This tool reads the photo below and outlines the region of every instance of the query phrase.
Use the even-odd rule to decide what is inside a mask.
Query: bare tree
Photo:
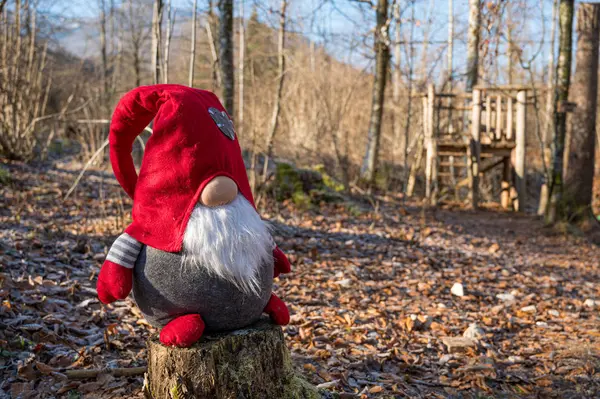
[[[577,32],[576,65],[571,92],[573,101],[577,107],[570,119],[569,146],[567,162],[565,166],[565,188],[569,216],[581,219],[589,215],[583,212],[591,207],[594,175],[595,155],[598,72],[599,43],[600,27],[600,4],[588,3],[580,3],[577,14]]]
[[[213,1],[209,0],[208,10],[206,22],[205,27],[206,32],[212,59],[212,73],[213,89],[222,87],[222,82],[220,66],[219,57],[214,35],[215,27],[216,23],[213,8]]]
[[[167,7],[167,24],[166,28],[167,30],[166,35],[164,55],[163,66],[163,83],[168,83],[169,79],[169,61],[171,41],[174,27],[175,21],[176,10],[172,9],[171,0],[169,0]]]
[[[468,32],[467,55],[467,79],[466,88],[467,92],[471,92],[473,88],[478,82],[479,49],[480,35],[481,5],[481,0],[469,0],[469,25]]]
[[[548,66],[548,75],[546,99],[546,114],[545,116],[546,122],[544,126],[542,141],[544,154],[549,148],[553,127],[554,101],[556,77],[556,71],[554,67],[555,59],[555,42],[557,22],[558,0],[553,0],[550,48]],[[545,215],[550,198],[549,183],[551,176],[545,172],[544,181],[540,190],[540,198],[538,210],[538,215],[542,216]]]
[[[559,218],[563,217],[562,211],[563,201],[563,161],[565,148],[566,126],[568,100],[570,84],[572,52],[572,38],[574,7],[574,0],[561,0],[559,11],[560,26],[559,45],[559,56],[557,66],[557,86],[555,100],[554,125],[555,125],[554,148],[552,167],[552,179],[550,188],[551,194],[551,198],[546,217],[547,223],[553,223]]]
[[[479,77],[479,48],[481,32],[481,10],[482,4],[481,0],[469,0],[469,10],[467,48],[466,91],[473,92],[473,88],[477,85]],[[467,150],[467,174],[472,185],[469,189],[471,206],[476,209],[479,201],[477,197],[479,181],[479,154],[477,141],[471,136]],[[479,101],[477,96],[473,101],[473,107],[480,105],[475,102]],[[473,122],[472,126],[476,132],[478,130],[477,123]]]
[[[109,90],[108,73],[108,61],[107,38],[107,29],[106,6],[106,0],[99,0],[100,14],[100,47],[101,53],[102,73],[103,95],[103,103],[108,109],[107,99],[108,101],[107,95]]]
[[[409,170],[408,160],[409,154],[409,136],[411,123],[413,98],[412,94],[413,82],[414,58],[415,54],[414,47],[415,8],[415,0],[411,0],[411,17],[409,43],[408,66],[409,66],[408,75],[408,91],[409,95],[407,105],[407,120],[405,125],[404,138],[404,152],[403,156],[404,160],[403,167],[403,185],[404,195],[403,199],[412,196],[414,188],[414,184],[416,179],[416,174],[420,164],[423,150],[422,146],[423,142],[421,135],[417,135],[418,145],[415,160],[411,165]]]
[[[219,12],[219,57],[222,80],[222,94],[225,108],[231,117],[235,115],[234,111],[235,71],[233,60],[233,0],[219,0],[218,4]]]
[[[246,47],[245,38],[244,11],[244,0],[240,0],[239,32],[239,44],[238,77],[238,119],[236,124],[239,135],[242,135],[243,131],[244,115],[244,79],[245,45]]]
[[[150,31],[145,20],[146,15],[142,12],[144,9],[143,4],[139,4],[136,0],[128,0],[126,12],[127,12],[127,28],[129,32],[129,38],[128,42],[131,47],[131,53],[132,65],[135,77],[135,83],[136,87],[141,85],[142,79],[142,68],[144,46]]]
[[[418,84],[418,90],[422,91],[427,89],[430,67],[428,69],[430,36],[433,25],[433,16],[435,4],[434,0],[429,0],[426,17],[426,23],[423,27],[423,38],[421,52],[421,56],[420,65],[418,69],[420,72],[420,78]]]
[[[389,56],[388,15],[388,0],[378,0],[376,12],[376,28],[374,36],[376,59],[370,122],[368,132],[368,140],[366,152],[363,161],[361,172],[362,177],[370,187],[375,179],[378,160],[381,131],[381,125],[383,112],[385,91],[388,70]]]
[[[197,23],[196,25],[197,13],[197,0],[194,0],[193,5],[192,17],[191,36],[190,61],[188,79],[188,86],[193,87],[194,82],[194,78],[196,47],[196,29]]]
[[[551,29],[550,46],[548,65],[548,76],[547,85],[546,108],[546,125],[544,131],[544,142],[547,146],[552,131],[553,123],[552,115],[553,117],[554,94],[554,90],[556,82],[555,57],[556,27],[557,29],[557,16],[559,4],[559,0],[553,0]]]
[[[161,74],[161,55],[160,49],[162,42],[162,28],[163,6],[163,0],[154,0],[152,24],[152,65],[153,83],[156,84],[160,82]]]
[[[31,160],[35,158],[44,159],[47,154],[49,145],[57,133],[57,125],[59,121],[64,121],[67,115],[78,111],[80,107],[74,110],[68,110],[75,95],[70,95],[60,104],[51,104],[50,92],[58,86],[53,85],[53,65],[56,53],[48,51],[49,38],[43,30],[46,17],[40,18],[37,8],[38,3],[33,1],[16,1],[11,9],[4,8],[5,2],[0,4],[0,153],[10,159]],[[38,18],[44,22],[38,26]],[[52,106],[56,112],[49,112]]]
[[[264,163],[263,176],[263,181],[265,181],[267,177],[269,160],[272,155],[274,138],[277,132],[279,124],[281,107],[281,103],[286,71],[285,45],[286,35],[286,15],[288,3],[287,0],[281,0],[280,13],[280,20],[278,38],[278,81],[275,96],[272,115],[270,128],[266,142],[266,158]]]
[[[400,59],[401,57],[401,14],[399,1],[393,5],[393,15],[395,22],[394,62],[396,63],[393,74],[393,100],[394,104],[393,123],[394,132],[393,153],[394,161],[397,157],[397,153],[400,147],[400,139],[402,130],[400,120],[401,120],[400,111],[400,93],[402,81],[402,75]]]
[[[52,137],[47,130],[40,128],[40,122],[53,116],[46,115],[49,94],[52,81],[46,70],[47,58],[47,43],[38,43],[37,32],[37,10],[28,3],[23,6],[21,1],[16,1],[13,9],[9,12],[6,8],[0,15],[0,25],[3,29],[0,34],[0,150],[7,158],[31,160],[34,156],[37,144],[47,145]]]
[[[453,88],[453,67],[454,45],[454,11],[453,0],[448,0],[448,39],[447,62],[447,80],[449,87],[449,91],[452,92]]]
[[[512,20],[512,14],[509,9],[507,21],[506,25],[507,35],[507,61],[508,81],[509,86],[514,83],[514,66],[515,52],[513,38],[514,24]]]
[[[124,36],[125,32],[119,28],[119,30],[113,29],[114,33],[113,32],[114,37],[113,41],[116,41],[115,55],[113,63],[113,69],[114,71],[111,75],[111,84],[110,91],[111,97],[114,96],[117,87],[120,82],[120,80],[123,76],[124,64],[124,50],[123,46],[124,42]],[[122,14],[113,5],[113,12],[115,16],[113,20],[121,21]],[[113,22],[113,26],[117,24]]]

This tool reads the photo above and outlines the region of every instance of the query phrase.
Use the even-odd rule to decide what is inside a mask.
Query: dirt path
[[[325,206],[318,210],[300,212],[284,205],[271,204],[263,214],[276,225],[277,242],[291,256],[293,273],[280,279],[276,290],[289,305],[293,316],[286,333],[296,366],[314,383],[345,393],[344,397],[516,397],[600,397],[600,271],[600,249],[583,237],[566,236],[547,229],[535,218],[491,211],[474,212],[442,210],[423,212],[417,207],[403,208],[391,202],[380,202],[377,212],[356,206]],[[12,182],[0,188],[0,288],[2,307],[0,311],[0,388],[7,394],[36,397],[138,397],[143,377],[117,378],[105,374],[97,380],[71,381],[64,378],[64,369],[145,366],[145,338],[152,332],[129,300],[104,308],[95,298],[95,278],[107,247],[126,222],[128,202],[122,209],[115,183],[99,174],[86,180],[72,198],[64,202],[60,199],[74,177],[72,172],[53,169],[41,173],[23,165],[10,166]]]

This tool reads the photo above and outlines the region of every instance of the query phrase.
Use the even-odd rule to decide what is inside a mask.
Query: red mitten
[[[274,277],[278,277],[280,273],[289,273],[291,270],[291,266],[289,261],[286,256],[282,251],[282,250],[277,247],[273,250],[274,264]]]
[[[125,299],[129,294],[132,288],[133,274],[133,270],[107,260],[104,263],[98,276],[97,289],[98,296],[101,302],[108,304],[120,299]]]

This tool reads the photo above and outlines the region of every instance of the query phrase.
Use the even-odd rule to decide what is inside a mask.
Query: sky
[[[290,0],[289,28],[326,47],[328,51],[341,61],[349,62],[359,67],[373,67],[372,55],[367,46],[372,42],[372,31],[375,20],[375,12],[367,5],[350,0]],[[430,44],[428,50],[429,57],[423,61],[420,54],[424,44],[419,43],[414,46],[416,68],[422,63],[435,69],[438,74],[444,73],[448,34],[448,0],[414,0],[414,21],[409,5],[413,0],[399,0],[403,10],[401,30],[403,39],[408,40],[412,31],[416,42],[423,41],[427,26],[432,26],[429,34]],[[519,35],[525,41],[518,43],[525,55],[539,52],[533,66],[541,71],[547,64],[550,47],[550,33],[552,6],[553,0],[533,0],[511,1],[511,13],[517,22]],[[64,28],[73,28],[84,27],[98,18],[98,8],[95,1],[81,0],[64,1],[59,0],[50,2],[48,9],[59,18],[64,19]],[[468,23],[468,0],[454,0],[455,37],[454,54],[455,75],[459,76],[464,72],[466,48],[466,30]],[[277,26],[278,18],[275,11],[279,8],[280,0],[244,0],[244,13],[247,18],[255,8],[261,20],[273,26]],[[180,16],[190,16],[193,0],[173,0],[172,4]],[[409,56],[408,47],[404,46],[400,62],[403,68],[407,69]],[[505,41],[500,46],[500,53],[497,58],[497,63],[500,67],[506,64],[506,58],[502,54],[506,45]],[[207,9],[208,0],[198,0],[199,13]],[[239,16],[241,0],[235,0],[235,14]],[[484,4],[499,2],[495,1],[484,1]],[[114,0],[117,5],[124,0]],[[524,7],[517,6],[518,3],[525,3]],[[392,27],[391,37],[393,41],[394,35]]]

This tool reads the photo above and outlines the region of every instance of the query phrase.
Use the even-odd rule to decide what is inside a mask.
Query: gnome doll
[[[116,178],[133,201],[132,222],[112,245],[98,277],[97,290],[99,298],[105,304],[126,298],[132,289],[134,299],[148,322],[160,329],[160,342],[168,346],[188,347],[200,339],[204,331],[220,331],[237,329],[250,325],[266,312],[276,324],[285,325],[290,321],[286,305],[272,291],[274,277],[290,271],[290,264],[283,252],[275,245],[266,223],[262,221],[256,210],[240,148],[231,120],[216,96],[210,92],[179,85],[155,85],[136,88],[125,95],[118,103],[111,122],[109,137],[111,162]],[[133,141],[153,119],[153,132],[147,143],[138,177],[131,155]]]

